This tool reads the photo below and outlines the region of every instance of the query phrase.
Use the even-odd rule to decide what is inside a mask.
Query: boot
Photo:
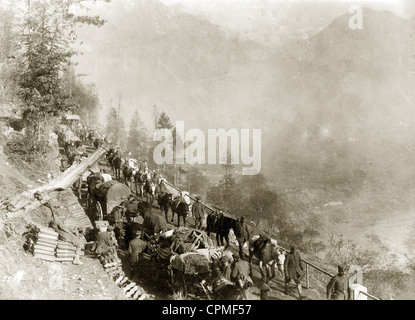
[[[73,264],[78,265],[83,265],[83,262],[80,261],[79,255],[76,255],[73,260]]]
[[[302,293],[302,286],[303,285],[299,284],[298,283],[297,288],[299,296],[299,299],[302,299],[306,297],[306,295],[305,297]]]
[[[289,295],[288,290],[288,282],[287,284],[286,282],[285,287],[284,293],[287,295]]]

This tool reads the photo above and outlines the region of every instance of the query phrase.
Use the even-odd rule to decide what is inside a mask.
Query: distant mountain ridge
[[[393,155],[400,165],[413,155],[408,150],[397,153],[397,146],[412,144],[413,122],[414,80],[410,70],[412,66],[411,50],[414,46],[413,21],[399,18],[392,13],[363,9],[364,30],[351,30],[347,24],[351,15],[346,13],[333,21],[327,28],[305,40],[292,41],[276,49],[270,49],[249,41],[241,42],[233,32],[227,32],[207,21],[172,9],[156,1],[130,2],[128,7],[116,6],[108,23],[97,32],[91,33],[85,41],[91,44],[89,62],[97,72],[97,84],[104,105],[120,91],[122,98],[122,110],[126,115],[137,106],[147,123],[152,123],[151,114],[153,104],[168,113],[173,121],[184,120],[186,129],[193,128],[262,128],[263,148],[263,172],[272,178],[286,174],[301,167],[314,170],[319,174],[336,174],[364,169],[373,161],[382,168],[386,165],[382,159]]]

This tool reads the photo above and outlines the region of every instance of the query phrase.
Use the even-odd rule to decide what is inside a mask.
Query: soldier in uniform
[[[141,239],[142,232],[138,229],[135,233],[135,237],[134,239],[130,241],[128,251],[130,255],[131,261],[130,271],[131,273],[131,277],[134,277],[135,273],[139,270],[138,268],[138,264],[140,260],[141,253],[145,250],[147,246],[147,242]]]
[[[339,266],[338,267],[338,274],[333,277],[332,277],[327,286],[327,300],[346,300],[347,294],[344,275],[344,271],[343,267]]]
[[[301,279],[304,273],[303,268],[301,261],[301,256],[299,252],[293,247],[291,247],[290,252],[286,255],[284,263],[285,281],[285,294],[289,295],[288,294],[288,286],[292,279],[296,284],[299,296],[299,300],[306,297],[302,295],[302,288]]]

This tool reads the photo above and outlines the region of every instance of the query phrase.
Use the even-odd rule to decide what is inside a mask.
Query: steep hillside
[[[3,206],[3,201],[13,198],[23,192],[31,190],[44,185],[48,180],[48,173],[59,171],[59,164],[53,161],[48,164],[43,162],[29,164],[21,160],[18,155],[7,154],[6,142],[11,137],[3,135],[3,130],[0,134],[0,189],[1,193],[0,214],[0,299],[6,300],[10,299],[17,300],[67,300],[88,299],[92,300],[113,299],[125,299],[125,295],[104,270],[99,262],[95,259],[84,259],[84,266],[61,263],[52,263],[35,258],[23,249],[30,223],[36,223],[46,226],[50,218],[50,212],[44,206],[18,218],[8,219],[5,214],[6,210]],[[0,127],[5,128],[4,124],[0,120]]]

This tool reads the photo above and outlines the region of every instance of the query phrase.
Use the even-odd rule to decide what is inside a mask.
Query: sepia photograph
[[[254,300],[307,301],[349,300],[415,300],[415,146],[415,1],[405,0],[0,0],[0,300],[49,300],[142,301],[142,306],[158,301],[149,311],[161,317],[248,316],[260,311]],[[203,308],[191,304],[204,302]]]

